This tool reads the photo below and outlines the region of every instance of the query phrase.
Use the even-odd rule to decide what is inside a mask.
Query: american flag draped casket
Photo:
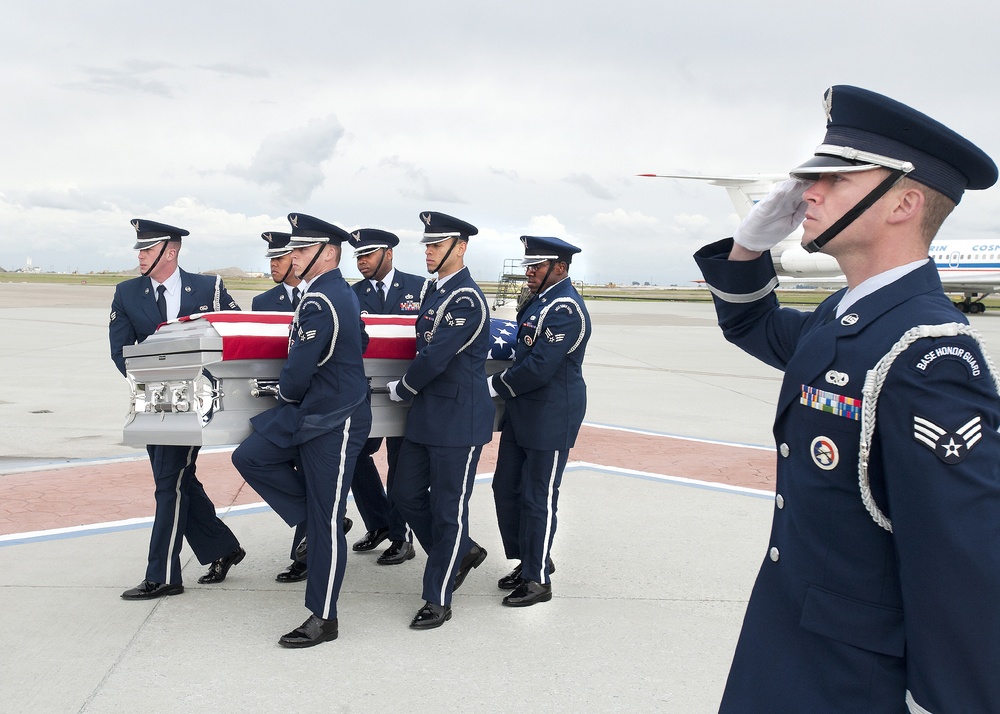
[[[238,444],[250,434],[249,418],[276,404],[274,395],[278,377],[287,355],[289,328],[293,315],[285,312],[236,312],[201,313],[166,323],[142,343],[124,348],[127,374],[131,390],[131,402],[123,433],[124,444],[209,445]],[[415,355],[415,315],[362,315],[370,340],[364,359],[366,373],[372,388],[372,437],[403,436],[409,404],[390,401],[385,384],[400,378]],[[495,318],[491,319],[490,351],[487,362],[487,374],[500,371],[510,364],[516,332],[515,323]],[[503,408],[502,400],[497,399],[497,427]]]

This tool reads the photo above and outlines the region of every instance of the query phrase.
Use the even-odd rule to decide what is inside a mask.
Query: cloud
[[[203,65],[197,65],[197,68],[222,75],[229,75],[254,79],[261,79],[270,77],[270,73],[266,69],[243,66],[231,63],[219,62],[218,63]]]
[[[168,63],[144,61],[146,60],[126,60],[120,68],[104,67],[83,67],[82,71],[89,77],[84,82],[68,83],[66,87],[107,94],[150,94],[166,98],[173,97],[171,89],[166,83],[148,76],[154,73],[175,67]]]
[[[613,193],[588,174],[577,173],[565,177],[563,181],[577,186],[583,189],[591,197],[603,200],[614,200],[615,197]]]
[[[706,217],[699,214],[694,215],[684,214],[678,214],[673,217],[673,229],[683,232],[688,232],[701,231],[713,223]]]
[[[645,232],[659,224],[658,218],[647,216],[639,211],[629,211],[619,208],[609,213],[599,213],[594,216],[593,221],[599,227],[619,232],[635,232],[640,231]]]
[[[67,188],[47,188],[30,190],[22,193],[3,197],[9,201],[17,204],[23,208],[50,208],[74,211],[107,211],[116,209],[114,204],[105,198],[83,193],[76,186]]]
[[[487,169],[490,173],[499,177],[507,179],[513,182],[519,183],[523,181],[516,170],[503,169],[491,166]]]
[[[531,216],[527,229],[527,235],[566,237],[567,229],[555,216],[549,215]]]
[[[248,167],[231,166],[226,169],[228,173],[260,185],[276,185],[279,199],[288,204],[305,202],[317,188],[324,184],[325,176],[321,165],[332,157],[338,143],[345,132],[337,117],[332,114],[324,118],[310,120],[305,126],[269,135],[261,143]]]
[[[434,186],[424,170],[419,168],[413,163],[402,161],[397,155],[380,160],[379,165],[383,167],[398,170],[411,182],[412,186],[399,189],[400,194],[408,198],[432,202],[455,203],[463,204],[467,203],[451,190]]]

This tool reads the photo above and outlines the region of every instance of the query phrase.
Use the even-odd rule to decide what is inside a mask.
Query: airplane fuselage
[[[945,292],[963,294],[964,298],[955,305],[964,312],[982,312],[986,309],[981,299],[1000,290],[1000,241],[994,242],[963,239],[934,240],[929,251],[929,256],[936,264]],[[770,250],[776,272],[783,283],[790,281],[828,286],[842,286],[847,283],[836,259],[823,253],[808,253],[801,245],[801,228]],[[640,174],[640,176],[698,180],[726,188],[735,209],[741,219],[745,218],[750,209],[787,175],[779,174],[763,174],[727,176]]]

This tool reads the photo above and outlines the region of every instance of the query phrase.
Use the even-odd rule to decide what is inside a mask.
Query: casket
[[[142,343],[124,348],[127,375],[131,390],[131,402],[122,437],[126,445],[228,445],[241,443],[251,432],[249,418],[275,405],[277,380],[287,355],[291,312],[216,312],[196,315],[165,323]],[[385,384],[401,378],[415,354],[414,316],[362,315],[370,339],[363,363],[372,389],[372,437],[403,436],[409,404],[390,401]],[[491,350],[486,372],[491,375],[509,366],[516,326],[504,320],[491,320]],[[504,402],[496,398],[497,412],[494,428],[498,429]]]

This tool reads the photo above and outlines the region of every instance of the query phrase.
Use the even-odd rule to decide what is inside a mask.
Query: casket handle
[[[254,379],[250,382],[252,386],[250,392],[251,396],[255,398],[271,397],[278,398],[278,380],[262,380]]]

